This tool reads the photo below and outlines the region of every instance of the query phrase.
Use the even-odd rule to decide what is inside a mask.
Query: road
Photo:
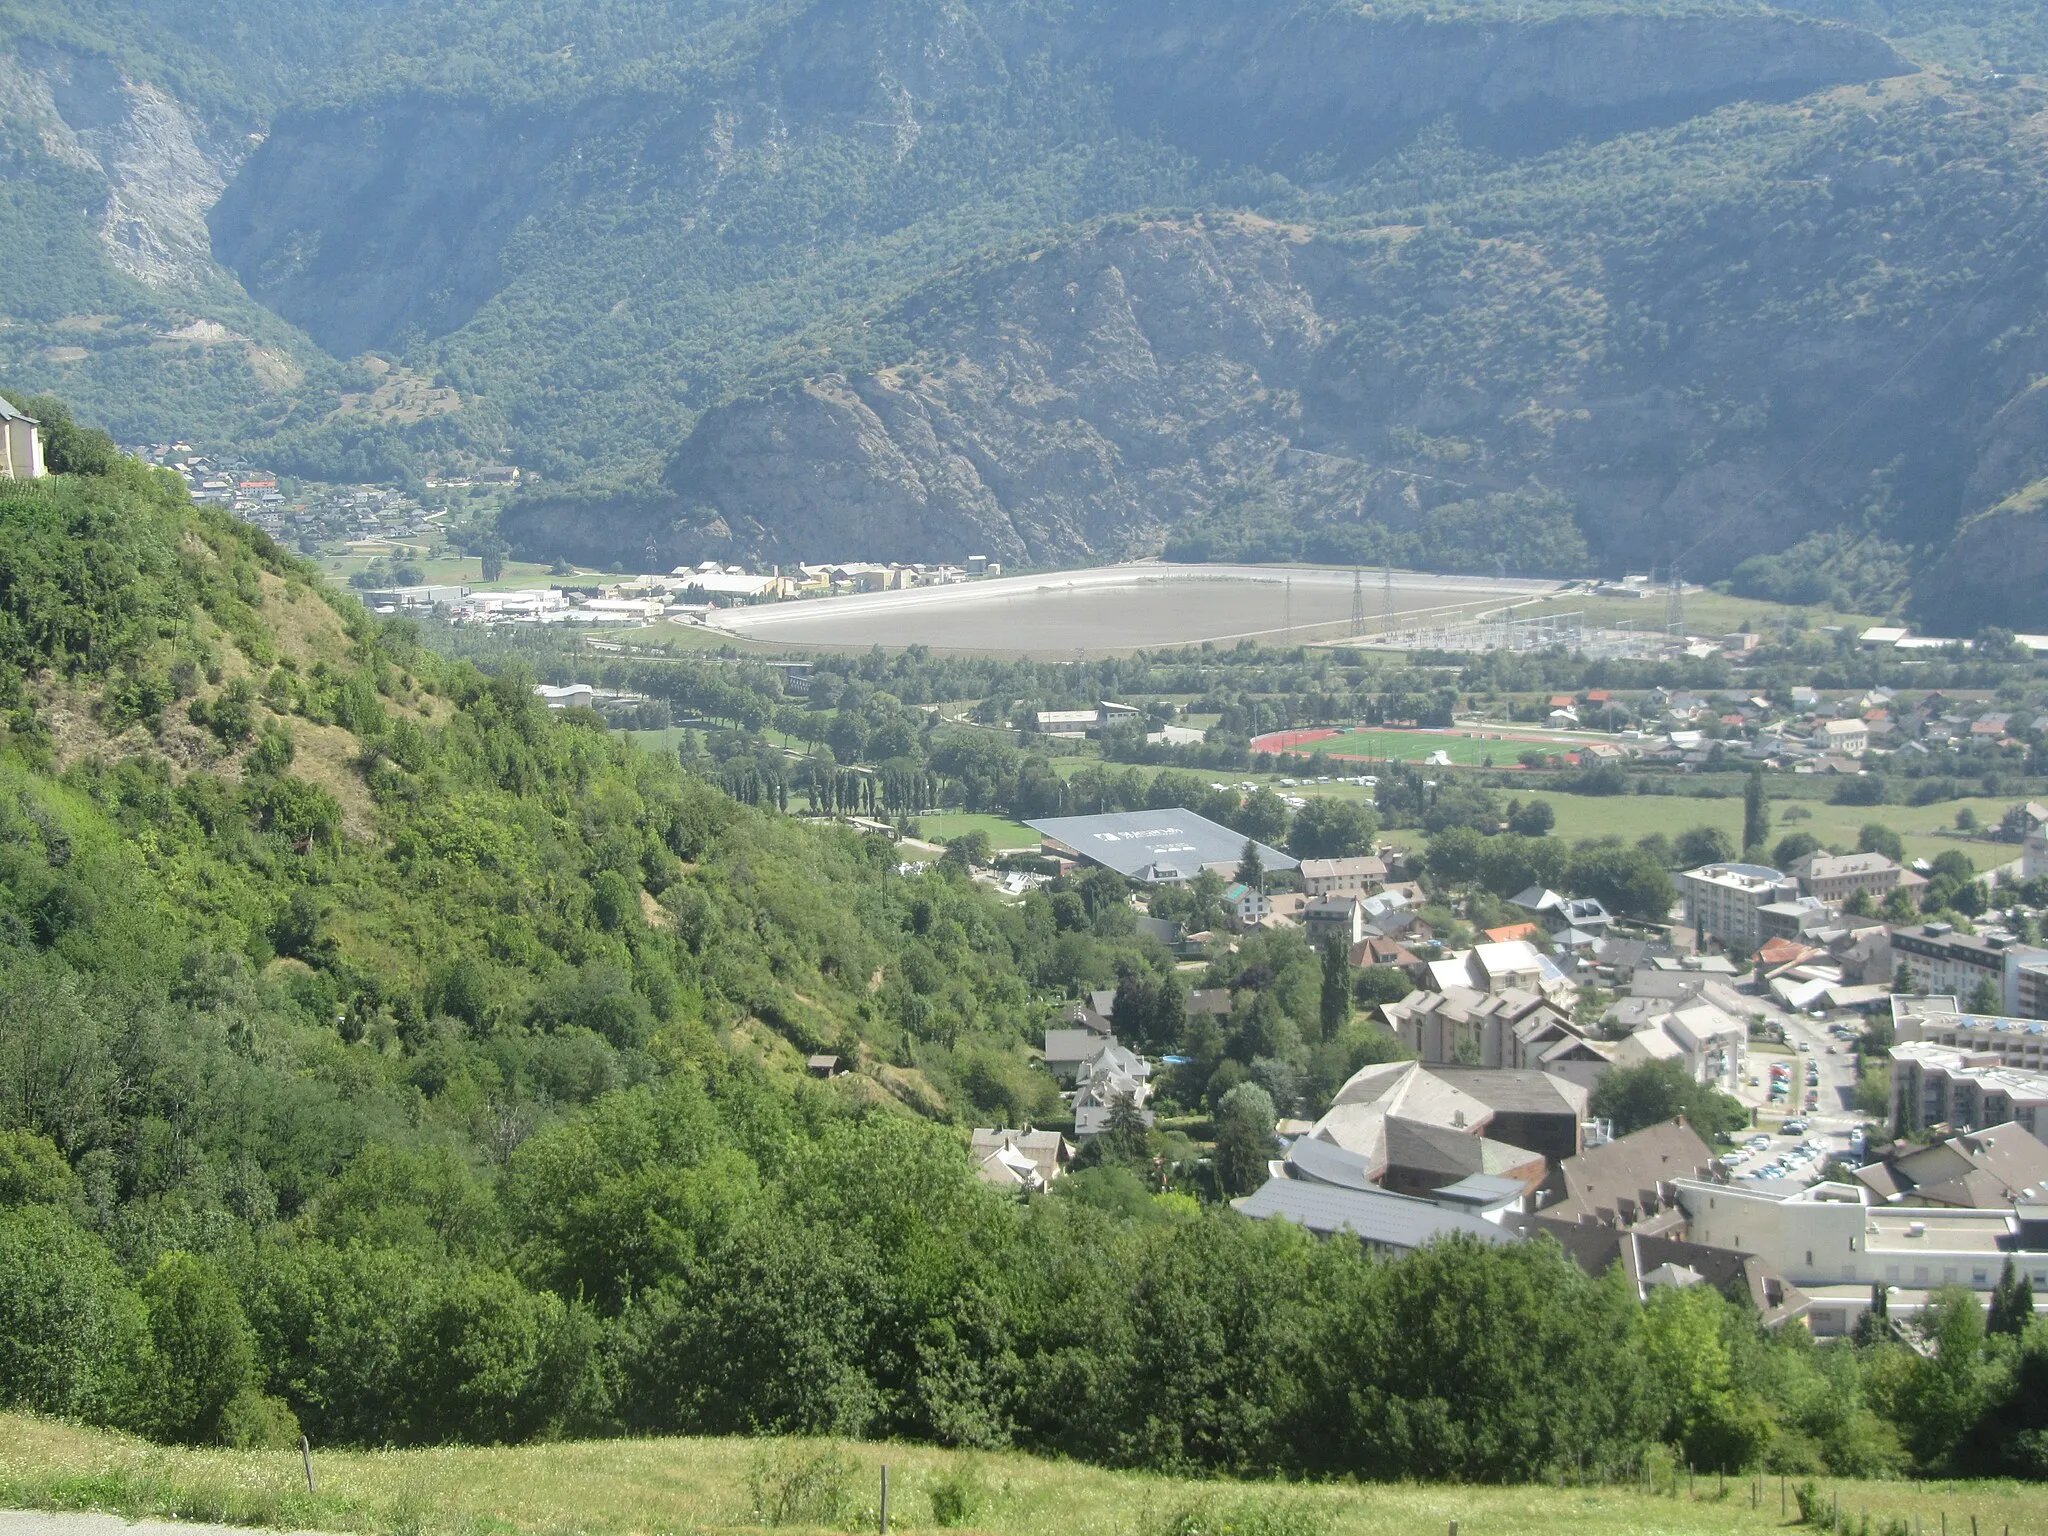
[[[118,1516],[96,1513],[21,1512],[0,1510],[0,1536],[251,1536],[247,1528],[177,1522],[149,1521],[130,1522]]]

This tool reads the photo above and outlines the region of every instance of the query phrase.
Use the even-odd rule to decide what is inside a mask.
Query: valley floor
[[[883,1463],[891,1469],[891,1528],[915,1531],[945,1523],[1013,1536],[1181,1536],[1226,1529],[1270,1536],[1373,1536],[1446,1531],[1454,1520],[1460,1535],[1759,1532],[1796,1523],[1797,1507],[1775,1477],[1762,1479],[1755,1508],[1747,1480],[1685,1479],[1655,1495],[1639,1489],[1383,1485],[1298,1486],[1185,1480],[1115,1472],[1027,1456],[816,1440],[674,1439],[560,1443],[515,1448],[315,1453],[316,1494],[308,1496],[298,1451],[181,1450],[29,1416],[0,1414],[0,1507],[109,1511],[125,1515],[304,1530],[474,1536],[603,1536],[766,1525],[874,1531]],[[2016,1483],[1867,1483],[1827,1480],[1821,1498],[1839,1501],[1844,1519],[1867,1528],[2021,1536],[2048,1534],[2048,1490]],[[67,1527],[52,1523],[45,1536],[73,1536]]]

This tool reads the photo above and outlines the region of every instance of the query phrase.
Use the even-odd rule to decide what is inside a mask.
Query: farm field
[[[1233,1529],[1293,1536],[1396,1536],[1443,1532],[1455,1519],[1461,1536],[1714,1536],[1784,1530],[1779,1479],[1764,1478],[1756,1509],[1745,1479],[1667,1479],[1663,1490],[1407,1484],[1313,1485],[1203,1481],[1117,1472],[1015,1454],[815,1440],[636,1439],[505,1448],[314,1452],[317,1494],[308,1495],[298,1452],[176,1449],[21,1415],[0,1415],[0,1504],[19,1508],[102,1509],[134,1517],[171,1517],[292,1530],[437,1536],[632,1536],[702,1529],[876,1530],[881,1466],[891,1467],[891,1528],[908,1532],[952,1525],[1001,1536],[1151,1536]],[[2017,1483],[1827,1482],[1819,1488],[1849,1519],[1951,1530],[2038,1536],[2048,1533],[2048,1493]]]

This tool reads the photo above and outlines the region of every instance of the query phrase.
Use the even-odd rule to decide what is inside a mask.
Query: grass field
[[[580,571],[571,576],[553,576],[546,564],[506,561],[498,581],[486,583],[483,579],[480,558],[472,556],[433,558],[406,556],[404,562],[419,567],[425,585],[462,584],[485,590],[508,590],[547,586],[567,581],[589,582],[595,573]],[[345,585],[349,577],[368,568],[373,559],[366,555],[324,556],[319,563],[323,571],[338,584]]]
[[[927,812],[915,817],[923,840],[942,843],[978,830],[987,833],[993,849],[1036,849],[1041,841],[1037,833],[1007,818],[991,814]]]
[[[1710,592],[1687,592],[1684,596],[1684,621],[1687,634],[1715,637],[1739,631],[1746,623],[1754,632],[1801,617],[1811,627],[1841,626],[1859,630],[1885,622],[1882,618],[1844,613],[1823,607],[1798,607]],[[1517,619],[1549,613],[1582,612],[1588,625],[1613,627],[1625,624],[1635,630],[1663,631],[1666,620],[1666,597],[1661,591],[1643,599],[1596,598],[1573,594],[1515,606]]]
[[[1302,749],[1312,753],[1322,749],[1334,756],[1347,755],[1419,763],[1437,751],[1444,751],[1454,763],[1471,766],[1483,766],[1489,758],[1497,765],[1513,764],[1519,753],[1535,743],[1479,740],[1460,734],[1364,728],[1348,731]]]
[[[627,1440],[494,1449],[314,1453],[317,1494],[308,1495],[298,1453],[179,1450],[19,1415],[0,1415],[0,1504],[20,1508],[99,1509],[135,1517],[170,1517],[287,1529],[439,1536],[636,1536],[720,1528],[877,1529],[881,1464],[891,1467],[891,1528],[918,1531],[943,1523],[1006,1536],[1172,1536],[1179,1532],[1264,1529],[1302,1536],[1427,1536],[1457,1522],[1460,1536],[1705,1536],[1784,1529],[1778,1480],[1767,1478],[1755,1510],[1745,1481],[1702,1478],[1656,1495],[1637,1490],[1423,1485],[1314,1486],[1195,1481],[1113,1472],[1031,1457],[844,1442],[718,1439]],[[1900,1519],[1934,1536],[1945,1515],[1958,1536],[1976,1519],[1984,1536],[2048,1534],[2048,1492],[2018,1483],[1827,1483],[1822,1497],[1839,1497],[1845,1518]]]

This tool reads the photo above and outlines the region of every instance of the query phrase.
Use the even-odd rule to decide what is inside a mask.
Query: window
[[[1981,1288],[1988,1284],[1988,1272],[1984,1269],[1979,1268],[1972,1271],[1972,1285]]]
[[[1900,1278],[1900,1268],[1896,1265],[1886,1266],[1885,1273],[1886,1282],[1897,1283]]]
[[[1809,1269],[1813,1266],[1814,1258],[1812,1249],[1805,1252],[1805,1264]]]
[[[1928,1283],[1930,1271],[1926,1265],[1914,1266],[1913,1276],[1915,1285],[1924,1285]]]

